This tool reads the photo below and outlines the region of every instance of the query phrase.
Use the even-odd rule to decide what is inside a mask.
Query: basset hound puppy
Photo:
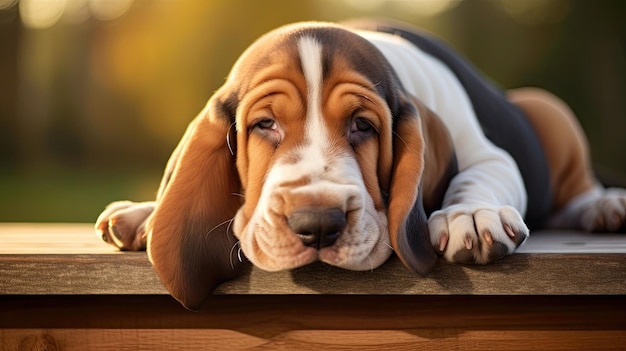
[[[197,309],[218,284],[234,277],[245,260],[267,271],[287,270],[317,261],[351,270],[370,270],[382,265],[394,252],[410,270],[425,276],[441,255],[450,262],[485,264],[512,253],[529,235],[529,228],[551,227],[604,231],[623,231],[626,217],[626,190],[602,188],[591,171],[586,140],[571,111],[560,99],[545,91],[529,87],[501,93],[454,52],[432,36],[399,23],[362,21],[345,24],[299,23],[282,27],[262,36],[242,54],[223,85],[191,123],[168,162],[155,202],[138,203],[123,201],[110,204],[97,220],[96,229],[103,240],[124,250],[147,250],[154,268],[172,295],[188,308]]]

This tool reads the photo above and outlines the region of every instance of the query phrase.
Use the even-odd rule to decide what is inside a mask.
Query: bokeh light
[[[522,24],[531,26],[538,25],[545,23],[555,23],[563,19],[568,14],[570,1],[565,0],[500,0],[494,3],[499,6],[512,18]]]
[[[89,0],[89,8],[93,17],[100,20],[113,20],[121,16],[129,9],[132,4],[133,0]]]
[[[60,19],[64,12],[65,8],[65,0],[21,0],[19,3],[19,9],[22,20],[26,27],[36,29],[43,29],[51,27]]]
[[[419,16],[422,17],[429,17],[437,15],[458,5],[463,0],[344,0],[344,2],[355,9],[364,10],[374,10],[392,6]]]
[[[80,23],[91,17],[100,20],[110,21],[118,18],[125,14],[132,5],[133,0],[19,0],[19,8],[22,21],[27,28],[34,29],[44,29],[49,28],[59,22],[62,18],[66,20],[70,23]],[[0,0],[0,10],[11,6],[18,0]]]
[[[0,0],[0,10],[4,10],[9,8],[13,6],[17,3],[18,0]]]
[[[439,36],[472,61],[476,67],[504,88],[532,85],[549,89],[567,101],[577,114],[590,140],[594,163],[620,175],[626,173],[626,144],[623,134],[626,129],[626,38],[626,1],[594,0],[247,0],[0,0],[0,196],[0,220],[31,220],[90,221],[108,201],[121,199],[150,200],[154,195],[164,165],[190,120],[200,111],[214,91],[222,85],[234,61],[255,38],[280,25],[303,20],[340,21],[358,17],[385,17],[411,23]],[[70,194],[77,197],[63,202]]]

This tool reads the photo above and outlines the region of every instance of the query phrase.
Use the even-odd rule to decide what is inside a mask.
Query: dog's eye
[[[351,131],[352,133],[357,132],[366,132],[371,130],[372,126],[369,121],[362,117],[357,117],[352,123]]]
[[[256,121],[249,130],[249,133],[255,133],[264,139],[268,141],[275,147],[279,145],[284,136],[283,131],[275,120],[270,118],[264,117]]]
[[[363,117],[357,117],[352,120],[349,133],[348,135],[350,143],[354,148],[363,141],[374,135],[375,129],[372,124],[369,120]]]
[[[270,130],[275,130],[277,129],[277,125],[275,121],[271,119],[267,118],[265,118],[256,123],[255,126],[261,129]]]

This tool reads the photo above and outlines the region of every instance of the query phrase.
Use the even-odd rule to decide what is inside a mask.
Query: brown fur
[[[437,179],[445,178],[444,169],[436,166],[431,169],[428,161],[443,165],[448,164],[452,153],[440,152],[426,147],[427,133],[433,132],[432,137],[443,137],[442,144],[444,151],[452,143],[448,133],[440,133],[441,121],[417,99],[410,99],[404,98],[402,114],[397,117],[393,142],[394,162],[391,187],[389,191],[390,199],[387,213],[390,237],[392,246],[407,268],[422,275],[427,274],[437,262],[437,256],[430,243],[427,221],[424,205],[424,199],[428,198],[431,202],[436,200]],[[424,178],[428,178],[426,186],[424,182]]]
[[[439,117],[416,98],[408,96],[382,54],[362,37],[331,24],[308,23],[285,27],[267,34],[251,45],[237,61],[224,85],[210,99],[206,109],[194,119],[169,160],[155,203],[118,202],[108,207],[97,220],[96,227],[103,240],[122,249],[142,249],[145,243],[154,268],[171,294],[189,309],[197,309],[217,285],[236,276],[242,263],[238,251],[242,245],[251,259],[258,252],[255,263],[271,263],[281,256],[262,251],[259,241],[244,242],[242,232],[254,240],[260,229],[271,235],[269,240],[279,248],[293,249],[281,255],[295,260],[267,266],[271,269],[288,269],[312,262],[325,252],[306,246],[288,222],[291,214],[307,208],[342,209],[348,226],[363,217],[351,216],[341,207],[349,196],[338,196],[331,191],[292,191],[313,182],[308,174],[283,182],[277,177],[266,200],[268,221],[250,221],[258,205],[268,173],[277,162],[294,163],[304,157],[293,150],[307,143],[305,125],[309,92],[297,46],[300,36],[311,35],[322,44],[322,113],[328,134],[327,162],[340,156],[356,160],[377,215],[385,209],[390,245],[409,270],[426,275],[438,261],[434,244],[444,251],[449,236],[441,236],[438,243],[430,243],[427,214],[441,207],[446,190],[458,170],[451,136]],[[591,169],[586,139],[571,110],[554,95],[539,89],[517,89],[509,92],[508,99],[523,110],[537,133],[549,164],[555,212],[564,207],[564,223],[583,217],[582,226],[587,229],[625,227],[626,196],[620,188],[568,211],[566,204],[597,185]],[[454,262],[487,263],[511,252],[487,230],[475,244],[466,234],[465,248],[446,258]],[[523,221],[515,209],[504,206],[497,213],[487,209],[470,214],[461,212],[435,217],[433,221],[463,221],[462,230],[477,230],[479,217],[488,222],[500,223],[502,217],[514,218],[515,223]],[[517,247],[528,234],[504,222],[503,229]],[[351,127],[359,117],[367,119],[367,133],[353,135]],[[384,249],[379,265],[390,253],[387,240],[378,242]],[[463,194],[446,198],[446,205],[463,202]],[[259,127],[259,121],[275,121],[280,128]],[[454,184],[462,191],[471,191],[472,182]],[[383,227],[385,218],[375,223]]]
[[[199,308],[208,294],[221,282],[233,278],[238,272],[239,261],[231,259],[231,249],[236,242],[228,230],[228,223],[241,205],[239,180],[225,139],[229,126],[227,118],[220,113],[217,105],[218,97],[214,96],[210,102],[208,110],[200,114],[191,124],[169,163],[164,187],[159,192],[158,204],[148,225],[148,253],[155,269],[172,295],[185,306],[191,309]]]
[[[574,198],[592,188],[596,183],[591,167],[587,140],[573,112],[564,102],[550,92],[536,88],[521,88],[508,91],[508,99],[522,109],[534,128],[547,158],[551,176],[551,187],[553,191],[553,210],[557,211]]]
[[[451,180],[458,171],[457,167],[453,142],[448,130],[437,115],[420,102],[416,100],[416,104],[420,111],[425,143],[424,158],[425,167],[422,179],[422,190],[424,195],[423,199],[426,212],[429,213],[436,209],[440,208],[447,188]]]
[[[159,204],[150,223],[149,253],[155,268],[173,295],[189,308],[197,308],[216,283],[235,275],[238,261],[232,257],[235,242],[226,224],[243,204],[241,218],[250,219],[261,195],[264,177],[279,155],[287,154],[297,145],[303,142],[303,122],[306,111],[306,83],[299,67],[299,59],[291,47],[290,36],[274,34],[263,38],[246,51],[234,67],[227,83],[210,101],[208,110],[194,121],[170,160],[159,194]],[[327,59],[331,64],[323,90],[324,112],[337,152],[352,150],[345,139],[345,115],[357,107],[369,114],[379,137],[364,141],[355,156],[360,165],[366,187],[378,210],[385,208],[383,193],[389,192],[388,220],[391,243],[399,256],[413,270],[425,274],[436,263],[436,255],[429,241],[426,220],[420,189],[424,189],[427,201],[434,208],[442,199],[442,178],[446,185],[452,152],[451,143],[441,122],[419,102],[402,97],[397,116],[392,117],[388,102],[382,99],[379,91],[369,88],[379,84],[355,70],[349,58],[337,55]],[[287,133],[278,145],[274,145],[258,133],[250,132],[253,125],[265,117],[276,119]],[[285,216],[308,200],[325,204],[333,199],[311,199],[291,198],[276,191],[276,210]],[[226,140],[233,120],[236,124],[237,154],[235,169]],[[423,127],[427,134],[442,147],[424,150]],[[351,94],[343,94],[335,88],[338,83],[350,85]],[[401,87],[391,78],[390,94],[401,94]],[[424,183],[420,188],[425,161],[430,164]],[[223,266],[229,261],[234,267]],[[354,96],[354,89],[362,91]],[[246,198],[242,202],[239,192]]]

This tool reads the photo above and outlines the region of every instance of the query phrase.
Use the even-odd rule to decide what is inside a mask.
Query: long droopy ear
[[[232,121],[225,103],[216,95],[209,102],[204,110],[191,123],[169,161],[157,198],[157,206],[150,221],[147,248],[152,264],[171,295],[189,309],[197,310],[217,285],[236,276],[241,262],[236,257],[236,239],[230,232],[230,222],[241,205],[241,188],[235,165],[235,160],[227,140]]]
[[[435,265],[438,257],[430,241],[427,220],[422,199],[421,186],[421,181],[424,170],[425,146],[422,127],[418,110],[415,104],[407,99],[402,99],[399,113],[395,117],[393,125],[393,161],[391,181],[389,193],[388,221],[391,243],[396,253],[408,268],[421,275],[426,275]]]

